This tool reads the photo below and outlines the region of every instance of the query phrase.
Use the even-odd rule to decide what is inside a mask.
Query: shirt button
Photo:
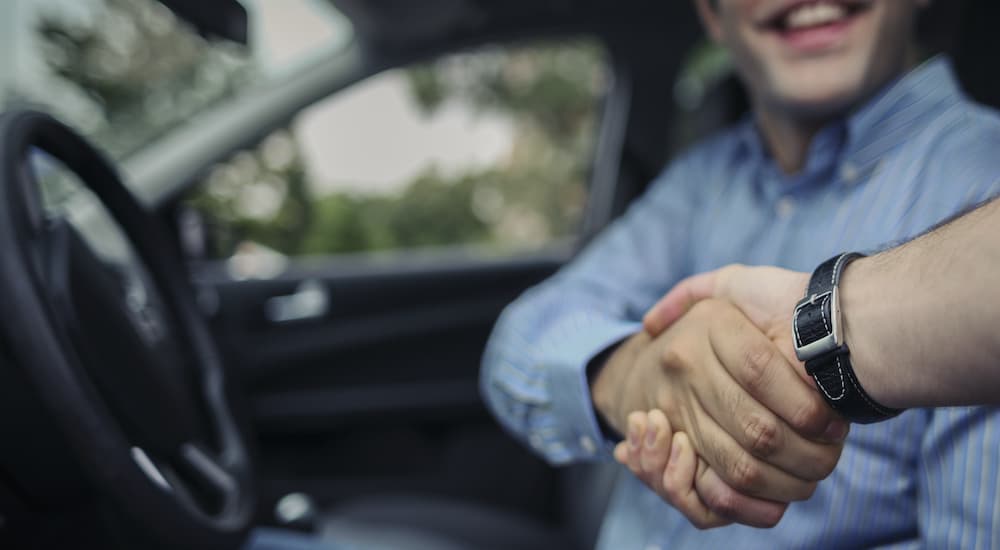
[[[841,168],[841,176],[845,183],[852,185],[856,183],[858,179],[859,175],[857,167],[852,163],[847,162]]]
[[[645,550],[661,550],[660,546],[656,544],[650,544],[645,547]]]
[[[531,435],[529,438],[529,442],[532,447],[538,449],[542,449],[544,443],[541,437],[537,435]]]
[[[783,197],[777,201],[776,208],[776,213],[781,218],[787,218],[795,211],[795,200],[789,197]]]
[[[593,439],[585,435],[580,437],[579,442],[582,449],[588,454],[593,454],[597,451],[597,447]]]

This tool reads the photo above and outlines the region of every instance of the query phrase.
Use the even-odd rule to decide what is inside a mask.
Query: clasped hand
[[[682,281],[646,314],[643,331],[626,341],[613,352],[591,385],[596,408],[610,425],[628,437],[615,449],[615,458],[628,466],[635,475],[701,529],[737,522],[760,527],[775,526],[790,502],[810,498],[819,482],[831,473],[839,458],[848,425],[825,404],[795,358],[791,345],[790,314],[807,281],[799,274],[779,269],[732,266]]]

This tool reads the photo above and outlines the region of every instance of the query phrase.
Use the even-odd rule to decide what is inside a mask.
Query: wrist
[[[626,422],[625,416],[631,411],[623,411],[620,401],[625,392],[622,391],[640,350],[648,343],[649,338],[644,331],[640,331],[595,357],[595,364],[591,366],[589,376],[591,397],[596,415],[605,425],[620,434],[625,434]]]
[[[859,358],[868,365],[882,366],[882,362],[871,356],[872,345],[883,332],[873,335],[872,329],[881,328],[867,325],[871,319],[867,314],[878,310],[878,300],[867,300],[870,278],[862,276],[859,283],[858,275],[864,275],[864,270],[852,269],[852,264],[865,256],[854,252],[846,252],[837,255],[820,264],[813,272],[806,295],[797,305],[792,318],[797,357],[805,363],[807,373],[811,376],[828,405],[852,422],[869,423],[887,420],[902,412],[901,408],[889,406],[874,396],[858,376],[855,362]],[[854,342],[847,342],[844,321],[847,307],[853,307],[851,332]],[[854,273],[854,291],[849,291],[846,303],[844,297],[844,274]],[[880,393],[889,386],[881,383],[884,379],[868,375],[868,382]],[[854,345],[859,346],[857,359],[850,347]],[[871,302],[877,303],[872,309]]]
[[[891,373],[887,372],[890,363],[879,355],[879,350],[876,325],[886,320],[878,318],[877,305],[884,302],[872,293],[877,287],[875,280],[877,276],[874,264],[877,260],[871,257],[865,257],[857,260],[848,265],[842,274],[839,292],[844,342],[850,350],[851,362],[858,382],[873,399],[889,407],[899,407],[892,394]]]

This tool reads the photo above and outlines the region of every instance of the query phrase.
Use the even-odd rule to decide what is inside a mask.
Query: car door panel
[[[204,265],[194,270],[194,277],[236,381],[245,395],[260,444],[266,486],[271,500],[287,492],[301,490],[331,504],[352,496],[388,490],[428,492],[482,500],[523,511],[526,502],[544,516],[552,482],[551,470],[508,437],[495,425],[478,394],[478,365],[492,326],[502,309],[523,290],[553,273],[569,255],[568,247],[550,252],[512,259],[416,261],[405,259],[371,263],[331,260],[305,267],[296,266],[272,280],[233,281],[222,264]],[[277,323],[268,318],[268,301],[293,294],[304,285],[322,289],[329,301],[326,313],[317,318]]]

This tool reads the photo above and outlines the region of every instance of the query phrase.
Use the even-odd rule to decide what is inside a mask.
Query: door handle
[[[302,282],[292,294],[269,298],[265,304],[265,316],[270,323],[281,324],[298,321],[323,318],[329,312],[329,291],[319,280],[309,279]]]

